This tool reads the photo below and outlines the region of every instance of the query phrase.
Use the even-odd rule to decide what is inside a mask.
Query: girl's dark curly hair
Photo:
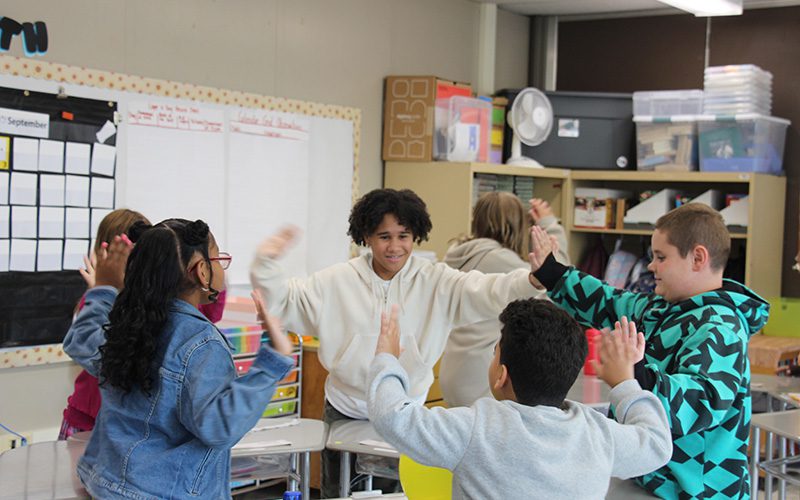
[[[433,226],[425,204],[412,190],[376,189],[366,194],[356,202],[350,214],[348,234],[357,245],[366,245],[366,239],[374,233],[386,214],[392,214],[397,218],[399,223],[411,232],[415,243],[419,243],[428,239],[428,234]]]
[[[136,229],[141,232],[127,262],[123,289],[117,297],[109,315],[109,323],[104,326],[106,341],[100,348],[101,355],[100,384],[108,384],[127,393],[139,387],[148,394],[153,387],[156,371],[162,360],[155,358],[159,342],[164,330],[173,301],[182,294],[198,285],[188,275],[188,264],[196,252],[210,265],[208,250],[212,236],[206,223],[200,220],[194,222],[182,219],[168,219],[148,229],[138,225]]]

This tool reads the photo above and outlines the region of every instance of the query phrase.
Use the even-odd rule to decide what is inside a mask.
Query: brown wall
[[[641,18],[564,22],[559,25],[557,90],[624,92],[633,91],[702,88],[706,24],[706,20],[688,15],[676,15]],[[787,180],[787,192],[782,291],[785,296],[800,296],[800,280],[790,267],[798,250],[798,224],[800,185],[800,7],[747,10],[743,16],[712,18],[711,29],[709,65],[754,64],[773,73],[773,115],[791,120],[793,124],[788,130],[784,161]]]

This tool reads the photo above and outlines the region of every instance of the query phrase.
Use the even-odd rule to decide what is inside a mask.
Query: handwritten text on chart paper
[[[203,132],[222,133],[224,126],[224,118],[222,112],[215,110],[206,110],[199,107],[149,102],[151,103],[132,103],[128,112],[128,123],[132,125],[147,126],[170,129]]]
[[[230,122],[231,132],[282,139],[307,141],[309,134],[309,122],[307,118],[285,113],[259,110],[242,110],[234,112]]]

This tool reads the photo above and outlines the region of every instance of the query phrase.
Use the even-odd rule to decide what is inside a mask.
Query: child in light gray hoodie
[[[453,471],[453,498],[605,498],[611,477],[628,478],[648,473],[666,464],[673,450],[664,408],[652,394],[641,389],[634,378],[633,366],[644,354],[644,338],[625,318],[601,338],[600,362],[595,365],[599,376],[612,387],[610,398],[617,422],[582,404],[564,399],[579,374],[587,354],[587,343],[583,330],[563,311],[547,301],[530,299],[511,302],[500,316],[501,334],[487,378],[494,398],[481,398],[470,407],[427,409],[407,397],[408,377],[398,360],[400,348],[396,306],[389,317],[383,316],[376,354],[371,366],[368,399],[369,417],[379,434],[402,453],[423,464]]]

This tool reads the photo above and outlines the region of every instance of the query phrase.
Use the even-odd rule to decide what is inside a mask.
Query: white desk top
[[[285,426],[247,433],[238,444],[232,448],[231,455],[235,457],[243,456],[268,455],[317,451],[324,449],[327,435],[327,424],[319,420],[291,417],[283,417],[279,418],[260,419],[255,427],[266,426],[276,426],[298,420],[298,425]],[[284,440],[292,443],[287,445],[258,447],[254,445],[260,442],[268,444],[279,440]],[[246,445],[246,449],[242,449],[242,445]]]
[[[781,437],[785,437],[796,441],[800,441],[800,410],[791,410],[787,411],[763,413],[752,415],[751,420],[751,426],[756,427],[775,434]]]
[[[332,423],[329,431],[326,447],[331,450],[344,451],[354,453],[359,453],[399,459],[399,454],[391,445],[361,444],[364,441],[371,441],[377,443],[385,443],[385,441],[377,432],[369,421],[365,420],[342,420]]]
[[[89,495],[83,487],[76,473],[77,463],[84,450],[86,442],[78,441],[50,441],[31,445],[8,451],[0,455],[0,499],[7,500],[24,498],[29,499],[88,499]]]

